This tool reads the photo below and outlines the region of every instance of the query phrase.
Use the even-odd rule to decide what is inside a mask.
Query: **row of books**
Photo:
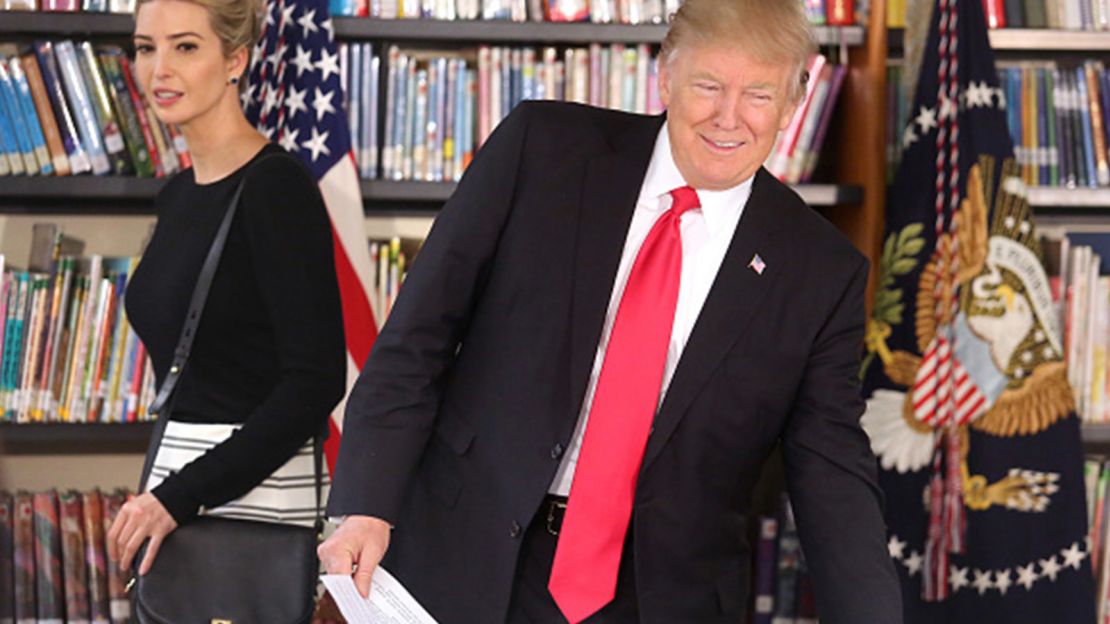
[[[1110,4],[1103,0],[984,0],[984,9],[990,28],[1039,28],[1094,31],[1110,29]],[[908,0],[886,0],[886,25],[891,28],[906,28]]]
[[[0,421],[21,423],[36,422],[135,422],[149,419],[146,408],[154,398],[154,376],[143,345],[127,321],[123,303],[128,278],[137,261],[132,258],[110,258],[94,255],[84,258],[64,256],[46,270],[6,271],[0,281],[0,346],[0,405],[4,409]]]
[[[53,491],[30,493],[22,491],[16,493],[0,492],[0,622],[80,622],[100,624],[124,624],[130,620],[131,608],[125,588],[126,580],[118,567],[107,560],[105,534],[130,494],[123,489],[104,494],[98,490],[80,493],[72,490],[60,493]]]
[[[89,42],[57,41],[39,41],[28,49],[10,45],[0,47],[0,175],[134,174],[143,177],[160,177],[190,166],[191,162],[183,136],[176,128],[159,122],[141,89],[127,55],[117,46],[93,47]]]
[[[984,0],[983,4],[989,28],[1044,28],[1093,31],[1103,31],[1110,30],[1110,3],[1106,0]]]
[[[1074,188],[1096,188],[1110,186],[1110,76],[1101,61],[1089,60],[1076,67],[1061,67],[1053,61],[1001,64],[998,71],[1001,94],[980,91],[964,94],[971,106],[972,98],[987,99],[975,105],[1004,106],[1020,172],[1026,185]],[[887,126],[886,130],[887,180],[891,181],[900,159],[904,129],[918,113],[908,108],[902,65],[894,63],[887,68]]]
[[[1089,538],[1092,569],[1096,578],[1096,610],[1098,622],[1106,622],[1110,616],[1110,513],[1108,491],[1110,484],[1110,464],[1104,456],[1092,455],[1086,457],[1084,463],[1084,478],[1088,511]]]
[[[137,0],[0,0],[0,9],[7,10],[39,11],[54,12],[91,12],[100,13],[107,12],[132,14],[135,10]]]
[[[1022,167],[1022,176],[1026,183],[1033,186],[1104,187],[1110,185],[1110,168],[1107,150],[1110,139],[1107,134],[1110,123],[1110,75],[1101,62],[1091,60],[1078,67],[1061,69],[1053,61],[1039,64],[1025,63],[999,68],[1000,86],[1005,94],[1007,105],[1006,110],[1017,161]]]
[[[510,110],[523,100],[538,99],[572,101],[648,114],[660,113],[663,108],[657,97],[655,64],[648,45],[631,46],[594,44],[587,48],[544,49],[483,46],[469,54],[389,48],[384,132],[380,156],[382,175],[385,179],[438,181],[458,180],[475,151]],[[362,120],[359,127],[374,120]]]
[[[775,175],[782,181],[792,184],[811,182],[817,166],[819,154],[827,132],[842,84],[847,73],[847,67],[842,65],[832,65],[823,54],[811,56],[807,71],[811,79],[808,83],[805,98],[796,110],[790,123],[784,131],[780,132],[765,165],[769,172]]]
[[[370,251],[372,267],[370,299],[376,312],[375,316],[379,330],[387,319],[406,276],[408,267],[414,259],[423,242],[423,240],[394,237],[390,240],[370,241]]]
[[[682,0],[329,0],[330,14],[334,16],[354,16],[386,19],[491,20],[614,23],[633,24],[663,24],[680,6]],[[804,0],[806,12],[812,23],[819,25],[847,25],[855,23],[854,0]]]
[[[753,590],[754,602],[751,624],[817,624],[817,614],[812,579],[806,564],[789,499],[783,494],[780,512],[776,515],[762,516],[759,520],[759,533],[754,560]]]
[[[1110,232],[1067,231],[1059,239],[1045,240],[1043,244],[1045,265],[1050,277],[1058,325],[1062,329],[1062,347],[1068,370],[1068,380],[1073,388],[1078,416],[1085,422],[1110,422],[1110,315]]]

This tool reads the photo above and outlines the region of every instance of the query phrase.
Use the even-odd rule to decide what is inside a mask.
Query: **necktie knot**
[[[696,192],[691,186],[681,186],[670,191],[673,201],[671,209],[675,214],[676,217],[681,217],[686,211],[698,208],[700,208],[700,201]]]

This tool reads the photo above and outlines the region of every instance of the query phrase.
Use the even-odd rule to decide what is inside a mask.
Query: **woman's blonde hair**
[[[671,19],[670,27],[662,44],[659,59],[660,64],[671,63],[682,47],[689,45],[724,44],[738,46],[760,62],[789,64],[796,79],[791,81],[788,96],[793,104],[799,102],[805,92],[805,71],[809,58],[817,49],[816,41],[809,21],[799,0],[685,0]]]
[[[213,29],[220,41],[224,54],[229,56],[241,48],[245,48],[250,54],[261,33],[261,26],[264,8],[263,0],[184,0],[206,8]],[[138,13],[142,6],[156,0],[137,0],[135,12]],[[247,68],[250,64],[249,55]]]

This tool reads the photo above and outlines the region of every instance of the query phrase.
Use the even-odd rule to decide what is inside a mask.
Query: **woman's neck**
[[[266,144],[267,140],[248,123],[240,109],[236,106],[235,110],[206,119],[197,119],[181,128],[187,143],[192,161],[195,181],[199,184],[206,184],[217,181],[229,175],[244,165]]]

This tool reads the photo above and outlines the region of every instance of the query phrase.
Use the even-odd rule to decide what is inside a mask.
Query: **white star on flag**
[[[330,155],[330,151],[326,144],[329,132],[319,133],[315,125],[312,129],[312,136],[309,140],[302,143],[302,147],[309,149],[312,153],[312,160],[316,162],[321,152],[325,155]]]
[[[316,88],[315,95],[312,105],[316,112],[316,119],[318,122],[322,120],[325,114],[334,114],[336,111],[332,103],[332,99],[335,93],[334,91],[330,91],[325,94],[318,88]]]
[[[306,10],[297,21],[304,30],[305,37],[318,30],[318,28],[315,22],[315,16],[316,12],[314,8],[311,10]]]

